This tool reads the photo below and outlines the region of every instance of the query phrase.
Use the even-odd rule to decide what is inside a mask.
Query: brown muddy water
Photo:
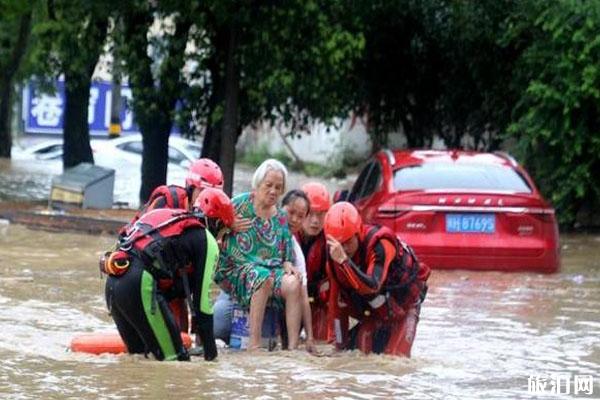
[[[65,351],[75,333],[105,331],[114,329],[105,307],[103,296],[104,281],[99,275],[96,261],[101,251],[112,244],[112,237],[67,233],[38,232],[0,220],[0,399],[162,399],[166,398],[271,399],[289,398],[382,399],[394,398],[421,399],[518,399],[539,398],[528,390],[534,376],[551,383],[555,376],[570,377],[568,399],[575,393],[575,380],[592,379],[594,387],[579,386],[579,398],[600,398],[600,236],[563,236],[563,271],[555,275],[487,273],[462,271],[433,271],[429,293],[424,305],[411,360],[373,355],[365,356],[355,352],[332,355],[327,345],[320,346],[327,356],[313,357],[302,351],[250,354],[221,351],[217,362],[207,363],[195,357],[191,363],[161,363],[138,356],[89,356]],[[551,394],[541,398],[558,398]]]

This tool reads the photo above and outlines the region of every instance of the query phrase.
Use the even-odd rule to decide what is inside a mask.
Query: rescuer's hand
[[[327,244],[329,248],[329,252],[331,259],[337,263],[342,264],[348,259],[348,257],[341,243],[340,243],[331,236],[329,234],[327,237]]]

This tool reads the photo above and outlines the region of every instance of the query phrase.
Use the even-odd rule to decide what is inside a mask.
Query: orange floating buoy
[[[113,354],[119,354],[127,352],[126,347],[118,332],[103,332],[99,333],[89,333],[77,335],[72,339],[69,347],[71,351],[93,354],[102,354],[106,353]],[[181,335],[184,345],[188,350],[192,344],[192,338],[186,333],[181,332]]]

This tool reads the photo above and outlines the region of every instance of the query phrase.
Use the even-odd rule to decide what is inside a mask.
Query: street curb
[[[137,210],[123,209],[84,209],[76,208],[64,210],[53,210],[48,208],[46,202],[26,201],[0,201],[0,220],[5,220],[13,224],[21,224],[31,228],[52,231],[72,231],[90,234],[106,234],[110,235],[118,233],[120,228],[130,221],[135,214]]]
[[[4,211],[0,213],[0,218],[8,220],[12,223],[25,225],[32,228],[36,228],[54,231],[66,231],[64,230],[83,232],[90,234],[116,234],[118,231],[126,222],[119,220],[100,219],[62,214],[51,214],[32,211]]]

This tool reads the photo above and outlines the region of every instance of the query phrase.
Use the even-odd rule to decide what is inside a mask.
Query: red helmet
[[[201,210],[206,217],[220,219],[227,226],[231,226],[234,220],[234,214],[235,214],[233,205],[230,199],[222,190],[213,188],[205,188],[198,196],[194,203],[194,208]]]
[[[211,160],[207,158],[202,158],[195,161],[190,165],[185,182],[187,187],[208,188],[214,188],[223,189],[223,175],[219,166]]]
[[[310,207],[312,211],[323,212],[328,211],[331,206],[330,197],[327,188],[323,184],[316,182],[310,182],[303,185],[301,189],[307,196],[310,202]]]
[[[363,224],[362,219],[356,209],[351,203],[345,202],[334,203],[325,216],[324,229],[326,235],[330,235],[339,242],[342,243],[348,240],[361,232]]]

